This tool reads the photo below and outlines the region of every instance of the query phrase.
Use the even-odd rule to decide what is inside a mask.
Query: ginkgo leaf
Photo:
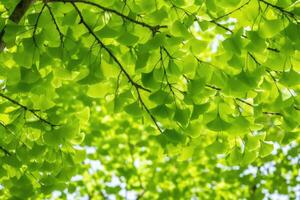
[[[271,154],[273,150],[273,148],[274,148],[272,143],[262,142],[261,145],[259,154],[261,157],[265,157]]]
[[[228,157],[227,160],[230,165],[240,165],[240,162],[241,164],[243,158],[243,154],[241,148],[237,147],[235,147],[231,152]]]
[[[174,120],[176,121],[182,125],[182,126],[186,126],[188,124],[190,117],[190,110],[188,109],[178,109],[175,111]]]
[[[228,149],[228,143],[227,143],[224,141],[220,142],[222,141],[216,140],[215,142],[211,144],[206,147],[206,150],[212,154],[221,154],[226,153],[226,152]]]
[[[229,7],[233,7],[239,5],[239,3],[242,1],[240,0],[222,0],[219,2],[221,6]]]
[[[255,150],[251,151],[248,151],[246,150],[243,155],[243,158],[241,164],[243,165],[247,165],[255,161],[255,160],[258,156],[259,155],[259,151]]]
[[[192,114],[191,119],[197,119],[199,116],[200,115],[206,112],[209,108],[210,104],[208,103],[203,103],[205,104],[195,105],[193,106],[193,110]]]
[[[250,122],[244,117],[240,116],[236,118],[235,119],[232,124],[233,125],[229,128],[228,132],[229,132],[234,135],[242,136],[249,132]]]
[[[255,150],[259,148],[260,146],[260,141],[258,136],[254,136],[249,134],[247,137],[246,146],[246,150],[249,151]]]
[[[280,32],[282,30],[283,30],[285,25],[284,24],[280,19],[275,19],[271,20],[264,20],[262,24],[259,32],[260,34],[263,38],[270,38],[274,36]]]
[[[124,107],[124,109],[127,113],[136,117],[141,116],[143,112],[142,111],[138,103],[139,102],[134,102]]]
[[[211,121],[206,124],[206,125],[210,130],[219,132],[220,131],[225,131],[230,128],[231,124],[223,120],[220,116],[221,115],[217,115],[217,117]]]
[[[160,105],[161,104],[169,104],[173,102],[174,101],[172,97],[169,93],[162,90],[159,90],[155,92],[150,95],[149,98],[150,100]]]
[[[284,72],[282,75],[281,79],[280,80],[283,84],[289,87],[292,87],[300,84],[300,74],[292,69],[291,68],[288,72]]]
[[[146,87],[155,89],[159,87],[159,83],[156,81],[155,80],[153,75],[153,71],[149,73],[142,73],[141,78],[143,85]]]
[[[111,91],[112,91],[110,87],[109,88],[109,83],[97,83],[99,84],[95,84],[88,87],[87,95],[94,98],[101,98],[105,97],[105,95]]]
[[[95,34],[101,38],[114,38],[120,35],[120,33],[116,30],[115,30],[112,28],[108,26],[103,27],[101,30],[95,32]]]
[[[162,134],[166,136],[168,140],[169,140],[174,143],[176,143],[176,144],[184,141],[185,140],[185,136],[174,130],[168,129],[166,130],[162,133]]]
[[[139,39],[139,37],[134,35],[130,33],[125,33],[119,37],[118,38],[117,40],[122,44],[128,46],[134,45]]]
[[[222,44],[223,44],[225,50],[229,52],[232,52],[238,55],[241,54],[241,49],[243,48],[243,44],[241,39],[239,35],[240,34],[238,34],[234,36],[225,40],[224,40]]]

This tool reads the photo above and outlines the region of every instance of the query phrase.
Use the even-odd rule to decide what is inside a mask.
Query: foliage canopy
[[[293,199],[299,198],[299,165],[300,81],[300,0],[65,0],[0,0],[0,7],[0,182],[0,199],[79,199],[85,197],[89,199],[255,199],[272,198],[272,194],[281,194]]]

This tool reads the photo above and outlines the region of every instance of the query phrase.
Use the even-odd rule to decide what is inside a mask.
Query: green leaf
[[[124,45],[129,46],[131,46],[135,44],[139,39],[139,37],[134,35],[130,33],[125,33],[123,34],[119,37],[118,37],[117,41]]]
[[[173,102],[174,101],[171,95],[168,93],[162,90],[159,90],[153,93],[149,96],[149,99],[159,105],[162,104],[169,104]]]
[[[119,36],[121,34],[116,30],[115,30],[108,26],[104,26],[101,30],[95,32],[96,35],[100,38],[114,38]]]
[[[218,138],[215,142],[207,146],[206,149],[208,152],[214,155],[219,154],[223,154],[227,152],[228,148],[228,143],[227,143],[224,141],[219,141]]]
[[[142,73],[141,76],[141,80],[144,86],[148,88],[155,89],[159,87],[160,85],[154,78],[153,71],[149,73]]]
[[[278,19],[274,19],[272,20],[265,20],[260,24],[261,28],[259,29],[259,33],[262,38],[271,38],[275,36],[277,34],[282,30],[285,28],[285,24],[282,20]]]
[[[140,107],[138,102],[134,102],[124,107],[124,110],[129,114],[133,116],[137,117],[141,116],[143,112]]]
[[[178,20],[174,22],[171,29],[173,35],[181,37],[189,37],[190,35],[190,33],[189,33],[187,28],[185,24]]]
[[[137,56],[139,57],[137,57],[136,66],[136,70],[144,68],[147,64],[150,54],[147,52],[141,52],[141,53],[139,52]]]
[[[256,31],[250,31],[246,33],[248,34],[247,35],[251,41],[247,46],[247,49],[248,47],[249,51],[259,53],[263,52],[266,48],[267,47],[266,44],[265,40],[260,37],[258,32]]]
[[[246,150],[243,155],[243,159],[241,164],[246,166],[247,165],[255,161],[259,154],[259,151],[255,150],[251,151],[248,151]]]
[[[109,83],[107,82],[102,82],[97,84],[91,85],[88,87],[87,95],[90,97],[95,98],[103,98],[110,92],[112,92],[112,88],[111,88]]]
[[[241,31],[238,32],[238,33],[231,37],[226,39],[227,40],[224,40],[222,44],[223,44],[224,49],[228,52],[238,54],[236,55],[240,55],[242,51],[243,46],[243,42],[241,38],[240,33]]]
[[[225,121],[221,118],[219,114],[218,114],[216,118],[206,124],[207,128],[208,128],[213,131],[219,132],[220,131],[225,131],[229,129],[231,125],[231,124]]]
[[[53,146],[57,146],[63,143],[63,138],[64,138],[63,134],[64,133],[59,130],[55,130],[51,131],[46,131],[48,132],[44,133],[43,138],[44,142],[48,145]]]
[[[189,122],[190,116],[190,110],[188,109],[177,109],[174,116],[174,120],[178,122],[183,126],[185,127]]]
[[[240,162],[241,164],[243,158],[243,154],[240,147],[234,147],[233,151],[230,154],[227,158],[228,163],[231,165],[240,165]]]
[[[195,119],[199,118],[200,115],[205,113],[209,108],[210,107],[210,103],[203,103],[205,104],[201,104],[199,105],[195,104],[193,107],[193,110],[191,118],[192,120]]]
[[[280,81],[281,82],[285,85],[289,87],[291,87],[296,86],[300,84],[300,74],[292,69],[291,69],[287,72],[282,73],[282,75]]]
[[[219,2],[217,2],[221,5],[219,6],[229,7],[233,7],[238,6],[241,1],[242,0],[222,0]]]
[[[260,143],[259,138],[258,136],[254,136],[250,134],[247,136],[246,149],[248,151],[250,151],[258,149],[260,147]]]
[[[265,141],[261,142],[261,145],[259,154],[261,157],[265,157],[271,154],[273,150],[273,148],[274,148],[272,143],[264,142]]]
[[[164,105],[160,105],[156,106],[157,107],[151,109],[151,113],[152,113],[156,116],[161,117],[163,119],[167,119],[171,116],[173,115],[173,110],[168,107]]]
[[[165,130],[162,134],[163,135],[167,138],[167,140],[175,144],[181,143],[185,141],[185,136],[173,129],[169,129]]]

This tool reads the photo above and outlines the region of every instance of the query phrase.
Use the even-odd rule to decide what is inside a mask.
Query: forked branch
[[[91,27],[87,24],[81,12],[74,2],[71,2],[78,14],[80,19],[80,23],[83,24],[88,31],[95,39],[100,46],[102,48],[107,52],[112,59],[118,66],[127,79],[136,90],[138,96],[138,100],[139,100],[142,106],[146,111],[149,115],[152,120],[160,132],[162,132],[161,128],[159,126],[157,121],[153,115],[151,113],[149,109],[144,102],[141,96],[140,90],[143,90],[147,92],[151,92],[150,90],[135,82],[131,77],[124,67],[118,59],[114,54],[101,40],[94,32]]]
[[[90,5],[98,8],[106,12],[114,14],[122,18],[123,19],[146,28],[152,31],[153,35],[154,34],[163,28],[167,28],[167,26],[165,25],[151,25],[144,22],[142,22],[127,16],[120,12],[111,8],[109,8],[93,2],[84,0],[49,0],[45,2],[59,2],[75,4],[76,3],[80,3]]]
[[[20,103],[6,95],[2,93],[0,93],[0,97],[1,97],[9,101],[15,105],[16,105],[23,109],[24,110],[29,112],[33,114],[37,119],[46,124],[52,127],[59,126],[59,125],[54,124],[41,116],[37,113],[38,110],[33,109],[29,108],[26,106]]]

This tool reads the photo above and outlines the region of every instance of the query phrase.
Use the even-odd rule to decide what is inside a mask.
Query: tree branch
[[[244,100],[239,98],[235,98],[236,100],[241,102],[251,107],[254,107],[254,105]]]
[[[213,21],[217,21],[232,14],[241,9],[250,3],[251,0],[249,0],[243,4],[239,7],[225,14],[214,19]]]
[[[44,8],[45,10],[46,4],[44,4],[41,9],[39,13],[38,14],[37,18],[36,19],[36,23],[35,21],[33,33],[32,35],[33,41],[36,47],[37,47],[37,44],[35,38],[36,30],[37,32],[38,23],[42,13],[43,13]]]
[[[269,6],[277,10],[283,14],[291,17],[298,23],[298,21],[295,14],[289,11],[288,11],[281,7],[273,4],[264,0],[258,0],[261,2],[268,6]]]
[[[251,107],[255,107],[254,105],[240,98],[234,97],[234,100],[236,100],[245,104]],[[283,114],[279,112],[275,112],[263,111],[262,113],[266,115],[272,115],[283,116]],[[206,84],[205,86],[212,89],[219,91],[223,90],[222,89],[211,85]]]
[[[18,24],[29,8],[30,6],[35,0],[21,0],[17,5],[12,13],[9,17],[9,20],[13,21],[14,23]],[[5,48],[5,44],[3,40],[3,37],[5,33],[5,26],[4,26],[0,33],[0,53]]]
[[[281,113],[277,112],[268,112],[264,111],[263,114],[270,115],[283,116]]]
[[[141,102],[142,106],[146,111],[155,125],[159,131],[160,133],[164,133],[163,132],[159,125],[158,124],[157,120],[156,119],[152,114],[148,108],[145,104],[142,98],[141,99],[141,95],[139,89],[140,88],[136,88],[137,93],[139,101]]]
[[[100,47],[104,49],[119,67],[120,69],[125,75],[128,80],[135,88],[137,92],[138,98],[138,99],[142,105],[142,106],[146,111],[149,115],[156,126],[161,133],[162,133],[162,131],[159,126],[154,116],[153,116],[148,108],[145,104],[142,98],[140,93],[140,89],[145,91],[147,92],[151,92],[149,89],[145,88],[134,81],[117,58],[113,53],[100,39],[94,32],[90,26],[86,23],[83,17],[81,12],[74,2],[71,2],[71,3],[77,12],[80,18],[80,24],[81,22],[92,36],[93,36],[100,46]]]
[[[120,62],[110,49],[106,46],[94,32],[90,26],[86,23],[83,17],[81,12],[78,7],[77,7],[75,3],[71,2],[73,6],[76,10],[80,18],[80,23],[82,23],[88,31],[95,39],[101,47],[101,48],[105,49],[105,50],[109,55],[115,62],[119,67],[122,72],[124,73],[128,80],[134,87],[144,90],[148,92],[152,92],[149,89],[145,88],[134,81],[133,80]]]
[[[0,97],[1,97],[20,107],[26,111],[29,111],[31,113],[42,122],[51,126],[51,127],[60,126],[55,124],[54,124],[49,121],[46,119],[42,117],[38,114],[37,115],[37,110],[29,108],[26,106],[7,96],[2,93],[0,93]]]
[[[56,21],[56,20],[52,11],[49,5],[47,4],[45,4],[49,12],[55,26],[58,33],[59,33],[61,45],[63,45],[63,41],[64,35],[60,29],[57,22]]]
[[[4,152],[6,156],[7,155],[10,156],[11,154],[8,150],[1,146],[0,145],[0,150]]]
[[[75,3],[81,3],[93,6],[98,8],[106,12],[112,13],[128,21],[132,22],[141,26],[147,28],[152,31],[153,35],[154,34],[159,31],[159,29],[163,28],[167,28],[167,26],[165,25],[154,25],[154,26],[140,21],[136,20],[125,15],[118,11],[111,8],[105,7],[99,4],[92,2],[84,0],[49,0],[45,2],[57,2],[70,3],[74,4]]]
[[[164,50],[165,52],[171,61],[173,58],[170,53],[166,50],[166,48],[161,46],[160,49],[160,59],[162,66],[165,79],[166,77],[166,82],[168,86],[171,93],[172,93],[175,105],[177,107],[176,101],[176,97],[175,93],[173,89],[173,87],[170,82],[167,74],[166,68],[164,64],[163,53]]]
[[[207,84],[204,86],[218,91],[222,91],[220,90],[222,89],[215,86],[208,84]]]

